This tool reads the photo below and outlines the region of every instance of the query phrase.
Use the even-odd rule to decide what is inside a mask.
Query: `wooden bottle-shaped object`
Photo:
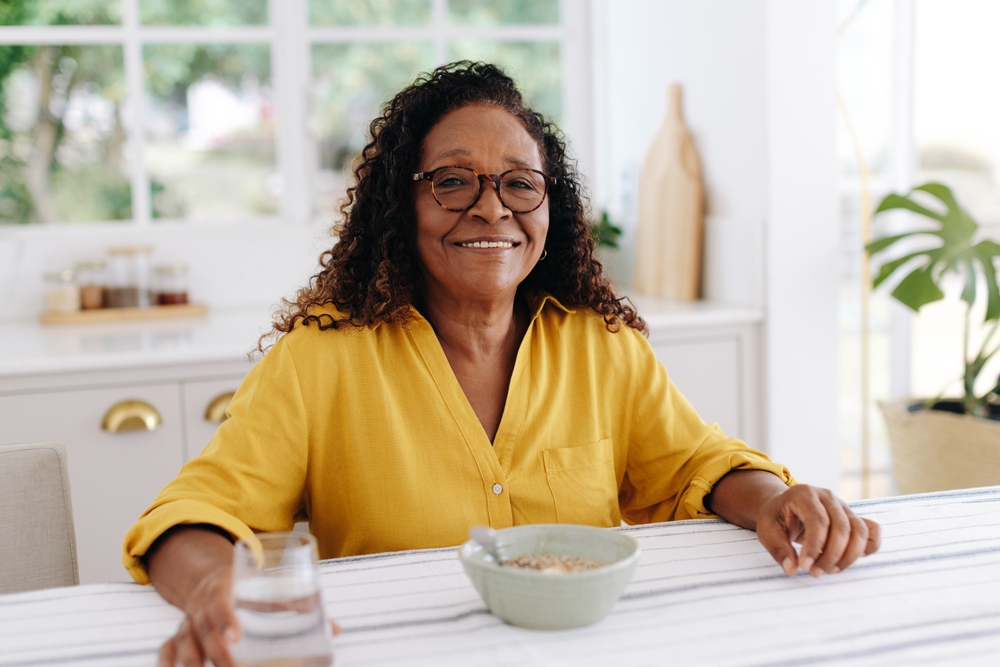
[[[690,133],[682,118],[680,85],[672,84],[669,90],[666,118],[647,155],[639,175],[638,196],[638,221],[633,283],[634,291],[677,300],[696,300],[699,296],[701,269],[704,205],[704,192],[700,165]]]

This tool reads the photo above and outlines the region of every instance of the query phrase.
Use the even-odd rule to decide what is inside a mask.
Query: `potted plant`
[[[913,189],[937,199],[941,207],[927,208],[909,195],[889,194],[879,205],[875,214],[903,208],[920,216],[909,231],[881,238],[865,246],[870,255],[878,255],[909,238],[931,239],[934,244],[910,244],[909,252],[882,260],[872,285],[877,288],[892,277],[899,277],[891,296],[915,311],[944,297],[942,282],[947,274],[958,274],[964,286],[960,297],[966,304],[963,340],[963,397],[952,400],[934,399],[879,402],[887,424],[893,455],[893,472],[898,491],[903,494],[1000,484],[1000,380],[977,395],[976,384],[988,361],[1000,352],[1000,292],[995,261],[1000,258],[1000,244],[990,240],[975,241],[978,225],[958,203],[950,189],[940,183],[927,183]],[[978,298],[986,300],[983,321],[975,320],[972,310]],[[983,327],[986,337],[973,350],[971,340],[974,330]]]

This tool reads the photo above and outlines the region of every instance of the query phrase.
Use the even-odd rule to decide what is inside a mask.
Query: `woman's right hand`
[[[240,632],[230,597],[232,578],[233,546],[231,536],[215,527],[204,525],[178,525],[167,531],[156,540],[144,557],[151,582],[163,598],[184,612],[185,616],[176,634],[162,646],[158,664],[167,667],[179,664],[189,667],[202,667],[208,659],[217,667],[235,667],[229,651],[229,644],[239,638]]]
[[[191,590],[184,606],[185,617],[175,634],[161,647],[158,664],[162,667],[173,667],[178,664],[188,667],[202,667],[209,660],[217,667],[235,667],[228,646],[240,638],[240,629],[232,606],[230,594],[232,570],[230,565],[206,574]]]

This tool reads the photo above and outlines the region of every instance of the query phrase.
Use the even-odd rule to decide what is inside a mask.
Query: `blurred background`
[[[707,196],[704,297],[707,302],[752,309],[761,345],[745,353],[760,361],[754,380],[762,445],[854,498],[892,494],[889,448],[876,399],[952,392],[961,370],[961,305],[953,298],[931,305],[915,316],[878,291],[867,296],[862,234],[863,208],[929,179],[949,184],[989,236],[1000,237],[1000,93],[990,82],[1000,58],[1000,4],[987,0],[821,0],[804,7],[789,0],[0,0],[0,328],[36,318],[42,301],[40,276],[122,243],[155,245],[157,260],[188,264],[193,298],[217,309],[250,308],[266,323],[268,310],[311,276],[349,181],[348,171],[381,104],[422,72],[460,57],[493,61],[508,69],[532,103],[564,129],[597,211],[606,211],[623,232],[619,246],[600,255],[620,288],[628,290],[634,244],[636,185],[646,152],[662,120],[668,83],[684,85],[685,115],[702,160]],[[893,224],[888,217],[874,221],[876,237]]]

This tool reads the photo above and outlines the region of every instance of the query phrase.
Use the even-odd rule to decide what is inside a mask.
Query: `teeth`
[[[500,241],[496,242],[486,242],[476,241],[478,242],[464,243],[461,244],[462,247],[473,248],[512,248],[514,244],[510,242],[504,242]]]

